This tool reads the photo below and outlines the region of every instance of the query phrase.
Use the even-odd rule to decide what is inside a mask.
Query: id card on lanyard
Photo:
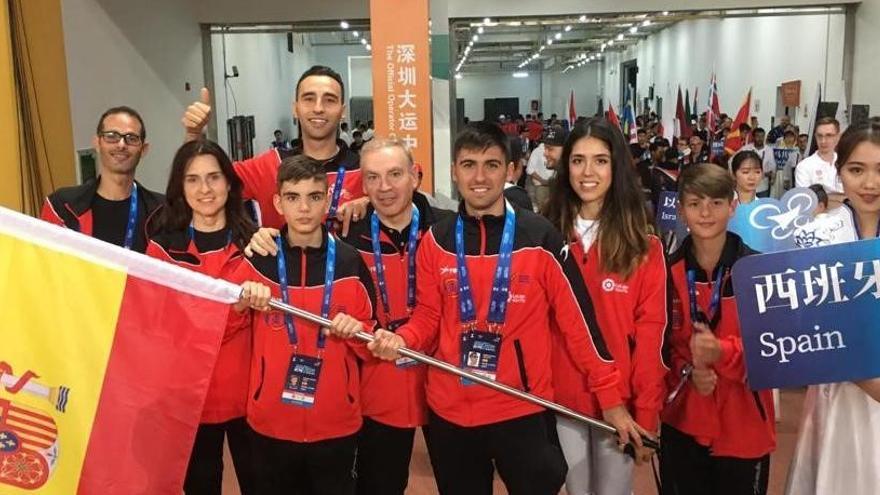
[[[502,339],[500,331],[505,322],[510,282],[510,271],[514,241],[516,221],[515,212],[509,203],[505,201],[505,217],[497,264],[494,275],[487,321],[488,326],[487,330],[478,330],[473,295],[466,262],[463,220],[459,214],[456,223],[455,239],[456,249],[457,273],[459,289],[459,317],[462,327],[460,342],[460,366],[465,370],[492,380],[496,379],[498,362]],[[470,386],[474,383],[463,378],[461,384]]]
[[[289,342],[293,349],[290,363],[282,390],[281,399],[282,403],[302,407],[312,407],[315,403],[323,357],[326,338],[321,327],[317,331],[317,356],[297,355],[298,339],[294,321],[291,315],[285,313],[284,318]],[[336,241],[332,235],[328,234],[327,239],[327,249],[325,275],[321,312],[321,316],[328,319],[335,272]],[[279,236],[276,240],[278,248],[277,263],[282,300],[285,304],[289,304],[287,273],[284,249],[284,236]],[[307,256],[304,249],[302,256]]]
[[[135,241],[135,234],[137,226],[138,214],[138,192],[137,183],[133,182],[132,185],[129,208],[129,214],[127,222],[123,248],[130,250],[132,249]]]
[[[703,323],[712,328],[720,319],[720,306],[724,277],[726,269],[723,265],[719,265],[717,269],[717,273],[711,296],[709,309],[708,313],[703,313],[697,302],[696,279],[696,271],[692,269],[687,271],[687,278],[689,302],[691,318],[694,323]],[[681,370],[678,383],[668,395],[666,401],[667,404],[671,403],[680,392],[689,379],[693,371],[694,367],[691,363],[687,363]]]
[[[415,305],[416,278],[415,265],[415,258],[419,234],[420,211],[413,203],[412,208],[412,216],[406,248],[407,253],[407,301],[406,305],[407,313],[405,318],[391,320],[391,310],[389,300],[387,283],[381,249],[380,238],[380,221],[376,212],[371,213],[371,241],[378,288],[381,302],[386,316],[389,320],[385,325],[387,330],[394,331],[407,322]],[[398,367],[411,367],[420,363],[408,357],[400,357],[395,362]]]
[[[336,178],[334,184],[334,189],[331,197],[331,201],[326,222],[326,226],[332,234],[333,222],[336,216],[342,191],[343,189],[345,173],[346,173],[345,164],[343,163],[338,168]]]

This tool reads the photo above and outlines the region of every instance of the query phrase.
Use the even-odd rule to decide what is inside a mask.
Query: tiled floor
[[[784,488],[786,475],[795,444],[798,424],[804,397],[804,390],[782,391],[781,398],[782,419],[777,425],[777,450],[771,457],[770,488],[769,495],[782,495]],[[406,495],[436,495],[437,491],[433,478],[430,465],[423,441],[419,435],[414,451],[411,466],[410,484]],[[634,491],[636,495],[654,495],[656,490],[650,468],[646,466],[636,470]],[[227,453],[224,483],[224,495],[240,495]],[[500,480],[495,481],[495,494],[502,494],[506,493]]]

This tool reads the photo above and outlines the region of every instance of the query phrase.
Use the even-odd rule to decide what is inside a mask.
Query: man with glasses
[[[99,175],[97,179],[90,179],[81,185],[59,189],[46,198],[41,213],[42,219],[117,245],[143,253],[146,247],[145,225],[148,219],[164,202],[163,196],[148,190],[134,180],[137,166],[141,158],[149,149],[143,120],[137,111],[124,105],[106,110],[100,118],[93,144],[99,155]]]

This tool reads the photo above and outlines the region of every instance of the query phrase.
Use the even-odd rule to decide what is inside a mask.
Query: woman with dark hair
[[[755,151],[747,150],[736,153],[731,161],[731,170],[734,176],[736,192],[736,204],[748,204],[756,199],[757,189],[763,177],[763,166],[761,158]]]
[[[628,409],[642,431],[653,437],[658,430],[660,413],[663,403],[665,366],[661,359],[661,349],[666,322],[666,269],[661,241],[651,234],[643,194],[631,161],[629,149],[619,129],[603,118],[594,118],[575,126],[564,145],[551,195],[544,214],[565,236],[570,245],[569,252],[577,261],[594,305],[602,333],[621,375],[621,394]],[[568,493],[627,494],[632,492],[633,460],[621,451],[610,436],[593,432],[584,425],[559,417],[557,431],[569,468],[566,484]],[[553,366],[553,384],[557,402],[594,417],[599,415],[598,403],[587,387],[589,378],[578,371],[563,345],[554,345]],[[634,454],[636,463],[648,462],[654,451],[639,447]]]
[[[217,278],[229,278],[242,260],[241,248],[246,245],[256,228],[245,212],[242,201],[242,183],[235,173],[229,158],[219,145],[209,140],[190,141],[180,147],[173,160],[166,192],[166,202],[161,211],[145,252],[149,255]],[[253,493],[253,478],[249,431],[245,419],[251,349],[250,316],[248,306],[265,309],[264,301],[259,304],[238,303],[229,314],[227,327],[214,369],[184,484],[184,491],[189,494],[220,495],[222,486],[223,454],[224,439],[228,439],[237,477],[243,494]],[[243,286],[245,294],[262,294],[268,301],[268,287],[246,281]]]
[[[786,493],[792,495],[806,493],[834,493],[864,495],[876,493],[880,482],[880,456],[877,451],[880,441],[880,377],[866,380],[815,385],[808,387],[798,442],[790,469]],[[805,247],[877,238],[880,232],[880,120],[874,118],[867,122],[849,127],[842,135],[836,149],[838,157],[836,167],[847,199],[841,207],[831,210],[795,233],[797,243]]]

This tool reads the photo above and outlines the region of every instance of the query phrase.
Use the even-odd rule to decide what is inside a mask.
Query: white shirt
[[[825,189],[827,193],[843,193],[842,185],[835,166],[837,159],[837,155],[835,151],[832,163],[824,161],[817,152],[797,164],[795,175],[795,183],[796,187],[808,187],[814,184],[821,184]]]
[[[372,139],[374,136],[374,131],[372,128],[368,128],[364,133],[363,137],[364,141],[368,141]]]
[[[581,217],[577,216],[575,223],[575,231],[577,235],[581,240],[582,245],[585,252],[589,251],[597,236],[599,223],[598,220],[588,220]]]
[[[341,140],[345,142],[347,146],[350,146],[353,140],[349,133],[346,131],[341,131],[339,136]]]
[[[533,150],[529,158],[526,169],[526,174],[529,175],[536,174],[542,179],[546,181],[550,180],[555,173],[553,169],[548,169],[546,166],[546,161],[544,155],[544,144],[542,143]]]

